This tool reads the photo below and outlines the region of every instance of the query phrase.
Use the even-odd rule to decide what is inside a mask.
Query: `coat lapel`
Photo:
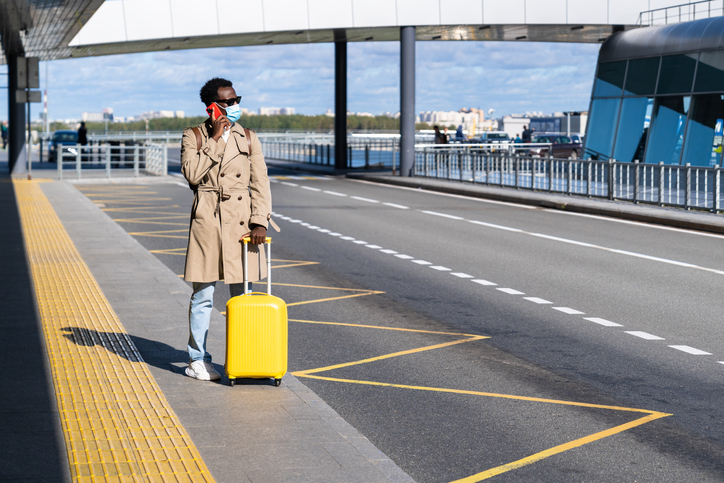
[[[227,140],[222,163],[222,167],[224,166],[242,153],[247,154],[248,150],[246,146],[246,140],[244,137],[243,130],[239,124],[235,123],[231,130],[230,136]]]

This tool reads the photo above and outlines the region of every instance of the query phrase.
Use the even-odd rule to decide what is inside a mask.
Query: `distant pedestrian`
[[[525,143],[530,143],[531,141],[532,130],[529,129],[528,126],[524,126],[524,129],[522,135],[522,142]]]
[[[6,149],[7,143],[8,133],[8,129],[6,125],[6,122],[1,122],[0,125],[0,129],[2,137],[3,147],[3,149]]]
[[[522,143],[522,138],[521,140],[520,134],[517,134],[513,142],[517,144]]]
[[[435,137],[435,144],[447,144],[447,136],[441,132],[440,132],[439,128],[436,124],[434,127]]]
[[[464,136],[463,131],[463,127],[462,125],[463,124],[459,125],[456,131],[456,139],[459,143],[460,142],[463,140]]]
[[[83,146],[84,146],[88,144],[87,135],[87,129],[85,123],[86,122],[81,122],[78,131],[78,143]]]

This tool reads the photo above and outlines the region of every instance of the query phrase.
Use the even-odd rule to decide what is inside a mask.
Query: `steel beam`
[[[400,33],[401,43],[400,106],[400,176],[412,176],[415,156],[414,148],[415,140],[415,27],[402,27]]]
[[[335,41],[335,139],[334,164],[335,170],[345,170],[348,168],[347,163],[347,44],[346,40]]]

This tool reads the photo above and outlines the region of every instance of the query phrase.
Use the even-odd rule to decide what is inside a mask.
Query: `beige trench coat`
[[[247,140],[243,128],[238,124],[232,125],[230,135],[226,143],[221,137],[218,142],[210,138],[211,124],[209,119],[199,127],[202,142],[198,151],[196,136],[191,127],[183,132],[181,152],[182,173],[190,184],[198,185],[192,207],[184,279],[191,282],[209,282],[224,280],[227,284],[243,282],[242,248],[241,237],[250,232],[251,223],[267,227],[271,212],[271,198],[270,185],[261,145],[255,133],[251,131],[251,156],[249,156]],[[263,249],[256,245],[249,245],[249,281],[257,281],[266,277],[266,264]]]

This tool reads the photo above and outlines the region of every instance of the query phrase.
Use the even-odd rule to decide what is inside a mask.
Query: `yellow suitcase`
[[[288,323],[286,303],[280,298],[271,295],[271,238],[267,237],[265,242],[267,259],[267,293],[247,293],[248,285],[247,259],[249,238],[243,240],[244,248],[244,295],[233,297],[227,302],[226,309],[227,336],[225,370],[232,387],[236,378],[274,378],[276,387],[280,385],[283,376],[287,370],[288,346]]]

